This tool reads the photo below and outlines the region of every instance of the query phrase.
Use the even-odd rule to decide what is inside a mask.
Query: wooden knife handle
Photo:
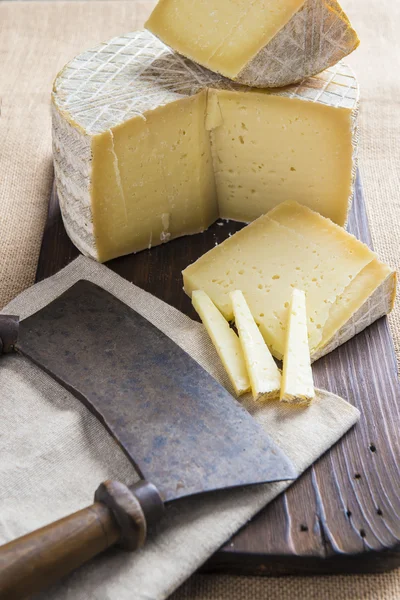
[[[0,547],[0,599],[20,600],[40,591],[52,584],[98,554],[116,543],[125,549],[132,551],[142,546],[146,540],[147,527],[162,516],[164,506],[157,490],[152,484],[142,481],[132,487],[128,487],[116,481],[105,481],[96,491],[94,504],[69,516],[6,544]]]

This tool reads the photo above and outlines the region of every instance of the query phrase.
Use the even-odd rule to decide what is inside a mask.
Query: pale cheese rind
[[[173,49],[207,68],[246,85],[263,88],[270,87],[281,87],[292,84],[319,73],[338,62],[357,48],[359,41],[356,33],[337,0],[268,0],[239,1],[225,0],[206,0],[190,2],[186,0],[160,0],[145,26]]]
[[[348,114],[348,131],[343,152],[348,158],[340,181],[347,181],[345,190],[335,203],[340,209],[335,218],[343,226],[353,196],[357,145],[357,129],[358,85],[350,69],[342,64],[298,85],[276,90],[255,91],[228,80],[176,54],[149,32],[139,31],[115,38],[74,58],[55,79],[53,94],[53,131],[55,174],[63,218],[69,235],[77,247],[85,254],[101,261],[168,241],[178,236],[203,231],[221,214],[227,218],[241,218],[248,221],[268,211],[275,196],[275,182],[284,179],[282,195],[290,196],[299,190],[300,171],[291,171],[288,155],[282,164],[272,156],[272,163],[259,170],[258,163],[247,168],[242,160],[236,170],[236,181],[230,181],[235,150],[224,163],[218,138],[230,129],[227,113],[223,114],[219,95],[229,91],[240,99],[234,123],[238,128],[235,137],[236,148],[257,162],[261,153],[265,153],[273,132],[269,129],[265,117],[260,121],[264,130],[242,131],[242,106],[250,108],[255,93],[266,111],[267,97],[281,99],[292,106],[292,117],[287,113],[288,122],[296,120],[299,105],[327,108],[326,127],[335,128],[337,114]],[[302,200],[314,208],[323,186],[322,175],[315,188],[309,188]],[[310,159],[300,176],[306,179],[318,170]],[[332,161],[332,173],[337,154],[333,144],[323,160]],[[308,138],[318,153],[317,142],[325,135],[320,129],[319,134]],[[289,126],[287,142],[284,147],[290,148],[291,132]],[[227,175],[221,186],[221,165]],[[250,203],[246,195],[256,190]],[[318,122],[311,116],[311,130]],[[261,149],[257,137],[261,133]]]
[[[394,306],[396,294],[396,286],[397,276],[395,271],[391,270],[388,266],[376,261],[379,268],[380,273],[376,278],[374,276],[367,281],[363,281],[363,293],[360,294],[356,301],[352,298],[352,306],[355,306],[354,311],[351,316],[341,315],[336,328],[332,328],[327,335],[328,339],[314,351],[311,357],[313,362],[324,356],[352,338],[378,319],[390,313]],[[344,301],[346,301],[350,290],[345,296]],[[368,292],[372,287],[372,292]]]
[[[280,401],[296,404],[309,404],[315,395],[308,340],[307,323],[306,300],[304,291],[294,288],[289,308],[287,322],[286,342],[283,363],[282,382],[280,396]]]
[[[267,45],[262,48],[240,72],[236,78],[238,82],[257,87],[280,87],[292,84],[317,74],[337,63],[356,49],[360,43],[357,35],[339,4],[336,0],[307,0],[301,8]]]
[[[253,397],[255,400],[261,397],[272,398],[278,397],[281,383],[281,374],[258,328],[243,294],[240,290],[236,290],[230,293],[230,298],[236,327],[238,331],[240,342],[242,347],[246,365],[250,380]]]
[[[192,294],[192,302],[193,306],[200,317],[222,362],[231,382],[236,394],[239,396],[250,390],[250,381],[248,375],[242,348],[239,338],[205,292],[201,290],[195,290]]]
[[[311,356],[314,360],[341,344],[391,310],[394,301],[395,275],[392,269],[380,262],[375,253],[349,233],[304,206],[288,202],[278,206],[211,250],[183,271],[184,289],[190,295],[193,289],[204,289],[228,320],[233,317],[228,293],[239,288],[244,292],[252,313],[273,355],[280,360],[284,355],[287,313],[293,288],[302,289],[307,295],[308,336]]]

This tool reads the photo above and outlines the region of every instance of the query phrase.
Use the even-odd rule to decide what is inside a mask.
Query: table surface
[[[400,458],[399,403],[400,393],[394,349],[386,318],[382,318],[348,342],[313,365],[315,384],[338,394],[359,408],[362,414],[359,424],[305,473],[295,484],[262,511],[207,562],[203,570],[248,574],[295,574],[385,571],[400,565]],[[221,221],[202,234],[184,237],[140,253],[119,258],[106,263],[112,270],[192,317],[197,318],[189,300],[182,290],[181,270],[209,249],[244,226],[238,223]],[[74,259],[79,254],[66,235],[59,209],[57,195],[53,189],[37,272],[37,281],[50,276]],[[371,243],[361,183],[358,177],[355,197],[349,221],[349,230],[366,243]]]

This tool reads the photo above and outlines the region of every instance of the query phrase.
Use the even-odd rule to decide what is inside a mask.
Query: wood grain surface
[[[258,575],[329,573],[336,572],[378,572],[400,567],[400,393],[394,349],[386,318],[382,318],[348,342],[314,364],[313,369],[316,385],[338,394],[359,408],[362,414],[360,422],[293,485],[239,532],[204,565],[203,570]],[[107,266],[120,275],[196,319],[196,315],[182,289],[181,270],[244,225],[232,222],[219,221],[205,233],[181,238],[149,250],[110,261]],[[44,234],[37,274],[38,281],[54,274],[78,255],[78,251],[69,240],[63,226],[55,190],[50,199],[48,219]],[[358,177],[355,197],[349,222],[349,231],[371,246],[371,241],[360,179]]]

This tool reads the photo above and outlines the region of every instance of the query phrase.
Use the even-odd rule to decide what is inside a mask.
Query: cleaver
[[[128,550],[135,550],[144,544],[148,529],[160,519],[170,503],[185,497],[227,488],[294,479],[297,475],[290,460],[240,404],[188,354],[141,315],[95,284],[82,279],[48,305],[20,323],[17,317],[0,316],[0,350],[22,354],[49,374],[84,403],[104,425],[134,465],[142,479],[130,487],[114,480],[101,483],[95,494],[94,504],[72,515],[0,547],[0,598],[23,598],[49,585],[115,543]]]

